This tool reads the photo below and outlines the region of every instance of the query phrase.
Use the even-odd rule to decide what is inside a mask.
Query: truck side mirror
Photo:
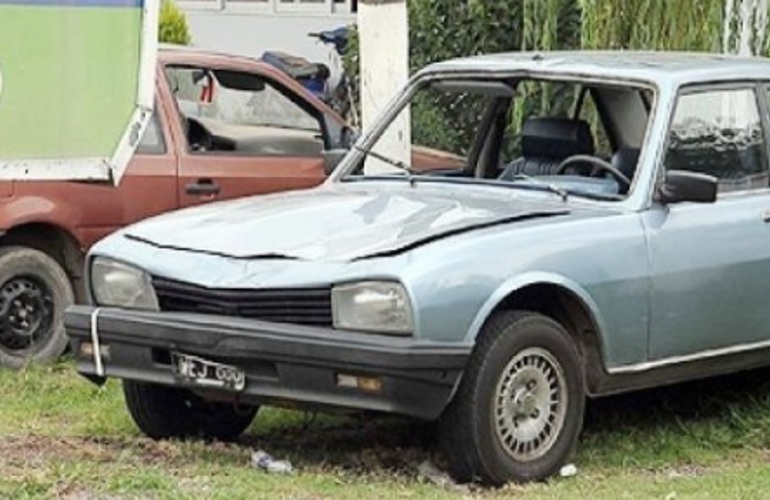
[[[684,202],[711,203],[715,201],[717,196],[718,181],[715,177],[705,174],[682,170],[671,170],[666,173],[664,183],[657,189],[657,200],[665,204]]]

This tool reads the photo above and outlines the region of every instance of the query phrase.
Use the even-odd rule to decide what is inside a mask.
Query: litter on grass
[[[578,471],[577,472],[577,467],[573,464],[568,464],[563,466],[560,470],[559,475],[562,477],[572,477],[576,475]]]
[[[294,471],[292,464],[286,460],[276,460],[268,453],[262,450],[259,450],[252,453],[251,458],[251,463],[253,467],[263,470],[269,473],[278,474],[292,474]]]
[[[445,471],[440,470],[431,460],[427,459],[420,463],[417,469],[418,475],[437,485],[450,490],[463,493],[469,493],[470,489],[465,485],[457,484]]]

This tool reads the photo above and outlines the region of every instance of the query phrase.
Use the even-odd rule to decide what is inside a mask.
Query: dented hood
[[[351,260],[398,253],[436,240],[472,230],[534,217],[544,217],[568,213],[563,204],[517,200],[510,191],[495,189],[481,189],[463,186],[427,186],[419,185],[384,189],[382,185],[326,188],[248,198],[185,210],[158,217],[128,228],[125,233],[126,237],[159,247],[213,254],[242,259],[275,258],[311,260]]]

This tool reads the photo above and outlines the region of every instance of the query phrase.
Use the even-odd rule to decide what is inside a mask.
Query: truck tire
[[[64,330],[63,315],[66,308],[74,302],[73,288],[65,271],[55,260],[39,250],[20,246],[0,247],[0,366],[17,369],[31,362],[42,362],[55,360],[66,350],[68,340]]]
[[[235,439],[248,428],[258,410],[258,406],[247,406],[237,407],[233,404],[206,401],[188,390],[156,384],[123,380],[123,388],[125,401],[132,418],[141,432],[152,439],[185,438],[201,438],[227,441]]]
[[[516,311],[498,314],[492,317],[483,330],[472,354],[457,393],[443,415],[439,428],[442,453],[452,475],[459,481],[477,481],[498,487],[509,481],[523,482],[542,480],[556,473],[573,452],[582,426],[585,401],[583,368],[579,351],[564,327],[550,318],[537,313]]]

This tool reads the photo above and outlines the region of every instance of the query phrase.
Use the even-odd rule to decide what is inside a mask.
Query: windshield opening
[[[482,182],[511,187],[548,191],[565,198],[572,194],[598,199],[617,200],[625,198],[631,189],[650,115],[651,92],[647,88],[604,84],[574,80],[514,79],[473,79],[453,80],[441,79],[429,81],[418,88],[407,104],[368,150],[361,150],[362,159],[342,178],[348,180],[387,176],[406,176],[412,180],[420,179]]]

